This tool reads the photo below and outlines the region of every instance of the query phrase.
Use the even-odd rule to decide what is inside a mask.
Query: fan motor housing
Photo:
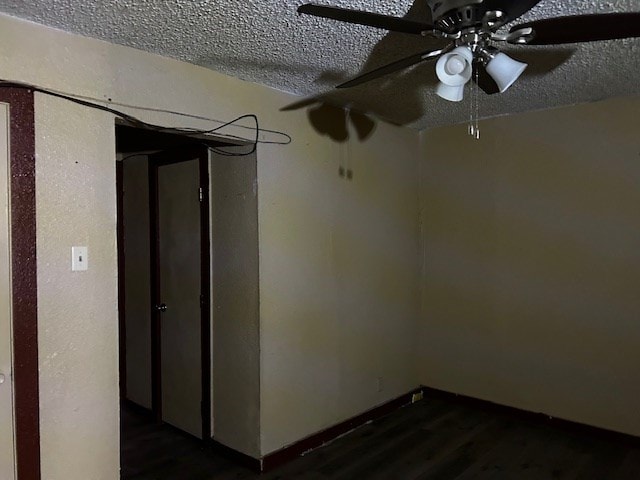
[[[455,33],[467,28],[481,24],[487,9],[483,4],[483,0],[426,0],[432,12],[433,20],[434,24],[437,29],[447,33]]]

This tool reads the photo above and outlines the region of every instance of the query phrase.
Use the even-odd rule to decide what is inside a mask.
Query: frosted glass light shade
[[[514,60],[504,53],[500,52],[487,64],[486,69],[487,73],[495,80],[501,94],[505,91],[517,80],[527,67],[527,64]]]
[[[450,86],[458,86],[466,84],[471,78],[472,74],[472,68],[473,54],[469,47],[464,46],[460,46],[445,54],[441,55],[436,64],[436,73],[440,81],[444,84]]]
[[[453,86],[447,85],[441,82],[440,82],[437,87],[436,91],[437,95],[446,100],[454,102],[458,102],[462,100],[464,95],[464,91],[465,85]]]

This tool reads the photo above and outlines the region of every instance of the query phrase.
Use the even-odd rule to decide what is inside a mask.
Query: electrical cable
[[[249,129],[255,131],[255,138],[252,142],[252,151],[244,153],[227,152],[218,148],[205,144],[211,150],[222,155],[231,156],[245,156],[255,153],[258,143],[265,144],[286,145],[292,142],[291,136],[283,132],[260,128],[259,121],[256,114],[248,114],[242,115],[230,121],[225,122],[201,116],[180,112],[156,108],[131,105],[109,101],[107,103],[113,104],[127,108],[163,113],[219,123],[219,126],[209,129],[199,129],[188,127],[168,127],[143,121],[132,115],[96,102],[104,102],[104,100],[53,90],[22,82],[0,80],[0,87],[10,87],[30,90],[66,100],[87,107],[110,113],[131,124],[145,129],[168,133],[176,133],[188,136],[205,135],[217,132],[217,136],[237,140],[246,141],[246,138],[219,132],[221,130],[232,125],[238,128]],[[279,135],[285,138],[281,141],[259,140],[261,132]],[[236,125],[239,121],[250,118],[255,122],[255,127],[249,127],[245,125]]]
[[[165,109],[128,104],[111,100],[113,99],[104,100],[93,97],[59,91],[54,89],[48,89],[49,91],[64,95],[72,96],[72,97],[95,102],[103,102],[122,107],[159,113],[165,113],[183,117],[214,122],[223,124],[226,122],[208,117],[182,112]],[[290,144],[291,138],[289,135],[279,131],[267,129],[260,129],[261,132],[272,133],[286,137],[286,142],[278,141],[274,142],[261,140],[260,143],[273,144]],[[242,125],[236,125],[237,128],[241,128],[253,130],[253,127],[250,127]],[[190,130],[186,126],[183,130]],[[235,137],[239,139],[244,139],[240,137]]]

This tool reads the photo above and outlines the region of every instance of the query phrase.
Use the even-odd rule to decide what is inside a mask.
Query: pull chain
[[[479,101],[480,99],[478,83],[479,77],[479,70],[477,66],[474,69],[474,81],[470,83],[470,95],[469,130],[469,135],[478,140],[480,139],[479,118]]]

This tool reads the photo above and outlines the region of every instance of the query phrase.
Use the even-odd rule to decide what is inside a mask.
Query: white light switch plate
[[[88,247],[84,246],[73,246],[72,249],[72,271],[86,271],[88,268]]]

